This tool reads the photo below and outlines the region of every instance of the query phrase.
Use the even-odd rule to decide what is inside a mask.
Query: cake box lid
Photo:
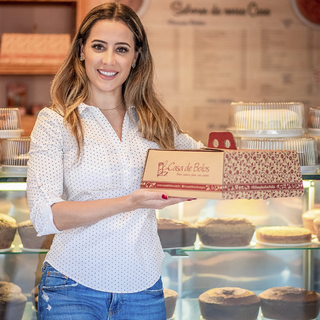
[[[141,184],[141,188],[164,192],[171,196],[194,198],[229,199],[264,199],[284,197],[299,197],[303,195],[303,184],[298,156],[296,151],[286,150],[244,150],[208,148],[190,150],[186,149],[180,150],[169,150],[149,149]]]

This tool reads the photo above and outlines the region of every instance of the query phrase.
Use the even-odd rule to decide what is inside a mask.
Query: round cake
[[[319,242],[320,240],[320,217],[319,217],[315,219],[314,218],[313,224],[313,226],[315,233],[314,233],[317,237]]]
[[[197,229],[195,225],[191,223],[184,221],[172,219],[159,218],[157,221],[158,234],[163,248],[169,248],[184,247],[193,246],[196,239]]]
[[[229,320],[233,319],[238,320],[256,320],[258,315],[260,304],[260,298],[253,292],[245,289],[234,287],[223,287],[221,288],[216,288],[208,290],[199,296],[198,300],[202,317],[207,320]]]
[[[0,249],[6,249],[10,248],[14,239],[16,233],[17,227],[16,220],[10,216],[9,215],[0,213]]]
[[[22,293],[22,292],[21,288],[17,285],[11,282],[1,281],[0,282],[0,295],[6,293]]]
[[[203,245],[213,246],[230,247],[246,246],[249,245],[255,230],[255,226],[251,222],[246,219],[242,218],[230,218],[226,219],[218,218],[210,218],[208,217],[204,219],[197,222],[196,225],[198,229],[199,238]]]
[[[320,296],[317,292],[295,287],[285,286],[287,287],[276,287],[268,289],[259,295],[261,302],[261,310],[264,317],[272,319],[285,320],[309,320],[317,318],[319,311]]]
[[[281,226],[271,226],[269,227],[261,227],[256,230],[256,239],[261,242],[265,243],[280,244],[296,244],[309,243],[312,239],[312,235],[310,230],[306,228],[301,227]]]
[[[261,130],[268,130],[291,129],[302,128],[302,121],[297,112],[287,109],[262,109],[257,107],[256,109],[240,111],[236,112],[234,116],[236,128],[240,129]]]
[[[307,211],[302,214],[302,218],[304,227],[310,230],[312,234],[317,234],[315,233],[314,224],[314,220],[319,217],[320,217],[320,209],[312,209]]]
[[[21,293],[21,288],[17,285],[11,282],[0,281],[0,319],[5,320],[21,320],[24,312],[25,307],[27,300],[26,296]]]
[[[49,250],[51,246],[54,236],[55,235],[47,235],[39,237],[38,238],[37,233],[30,219],[25,221],[21,222],[17,225],[18,229],[18,232],[21,239],[22,244],[24,248],[33,249],[44,249]]]
[[[175,291],[170,289],[166,289],[166,288],[162,291],[164,291],[165,304],[166,312],[166,319],[170,319],[173,317],[175,309],[177,298],[178,300],[178,293]]]
[[[24,312],[25,306],[27,301],[27,297],[21,293],[7,293],[5,294],[1,294],[0,297],[0,319],[5,320],[21,320]]]

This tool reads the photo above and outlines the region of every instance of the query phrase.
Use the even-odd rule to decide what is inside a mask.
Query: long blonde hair
[[[161,148],[168,149],[174,148],[174,130],[178,133],[182,132],[178,124],[171,114],[166,110],[158,98],[154,88],[154,65],[149,46],[145,30],[139,18],[133,10],[127,6],[119,3],[110,2],[102,4],[92,9],[86,16],[82,22],[77,33],[74,38],[67,56],[53,80],[50,93],[52,101],[51,108],[63,116],[65,123],[69,126],[71,133],[75,138],[78,146],[78,152],[79,154],[83,146],[84,138],[84,132],[77,106],[88,99],[90,94],[89,85],[89,80],[86,74],[83,62],[79,61],[81,45],[85,45],[93,25],[100,20],[110,20],[123,22],[132,32],[134,36],[135,50],[140,52],[136,63],[136,67],[132,69],[128,77],[123,85],[123,92],[124,100],[127,106],[134,105],[139,117],[138,128],[143,138],[157,143]]]

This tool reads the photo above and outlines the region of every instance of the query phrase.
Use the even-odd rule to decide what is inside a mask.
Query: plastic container
[[[0,108],[0,139],[17,138],[19,138],[23,132],[23,130],[21,124],[21,119],[20,112],[18,108]]]
[[[240,145],[239,149],[247,149],[270,150],[292,150],[297,151],[302,173],[314,173],[318,171],[319,167],[316,139],[309,137],[298,137],[294,138],[241,138]]]
[[[316,107],[318,108],[310,108],[308,112],[307,129],[307,134],[312,137],[316,139],[318,154],[318,160],[320,164],[320,107]]]
[[[304,105],[299,102],[281,102],[269,103],[237,102],[232,102],[229,113],[229,122],[228,129],[236,137],[259,137],[263,138],[294,137],[302,136],[306,131],[304,113]]]
[[[30,137],[22,137],[20,138],[15,138],[7,139],[2,141],[2,161],[1,159],[3,173],[12,173],[21,174],[19,173],[25,174],[27,171],[28,154],[30,147]]]
[[[310,108],[308,112],[308,121],[307,125],[308,129],[308,134],[313,135],[311,136],[316,136],[320,137],[320,107],[316,108]]]

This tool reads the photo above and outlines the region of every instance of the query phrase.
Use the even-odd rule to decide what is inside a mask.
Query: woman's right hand
[[[130,200],[132,204],[132,210],[140,208],[158,209],[159,210],[171,205],[186,201],[194,200],[194,198],[176,197],[169,197],[166,193],[155,191],[151,191],[143,189],[139,189],[134,191],[134,192],[130,194]]]

